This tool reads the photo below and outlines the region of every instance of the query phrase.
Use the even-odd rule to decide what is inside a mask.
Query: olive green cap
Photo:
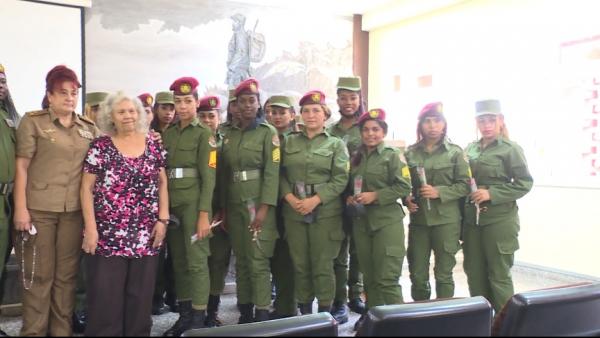
[[[361,78],[359,77],[339,77],[337,85],[337,89],[344,89],[352,91],[360,91],[361,89]]]
[[[477,101],[475,104],[476,112],[475,116],[488,115],[498,115],[502,114],[501,111],[500,100],[490,99],[488,100]]]
[[[169,91],[164,91],[162,92],[157,92],[155,96],[155,100],[156,104],[174,104],[174,97],[173,92]]]
[[[229,92],[228,102],[233,102],[237,100],[237,97],[235,95],[235,89],[230,89]]]
[[[91,93],[86,93],[86,97],[85,98],[86,104],[87,104],[91,107],[98,105],[109,95],[107,92],[89,92]]]
[[[280,95],[274,95],[269,98],[269,102],[271,106],[274,106],[286,108],[291,108],[292,104],[290,98],[286,96]]]

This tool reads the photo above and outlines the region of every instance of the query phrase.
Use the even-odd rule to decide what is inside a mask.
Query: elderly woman
[[[17,131],[16,172],[14,193],[15,199],[15,211],[14,215],[16,252],[20,262],[23,281],[23,324],[20,334],[24,336],[36,335],[71,336],[71,319],[74,303],[74,296],[81,244],[81,229],[82,221],[79,192],[83,162],[90,143],[99,133],[93,122],[75,113],[81,86],[75,73],[63,65],[52,68],[46,77],[46,90],[41,110],[27,113],[22,120]]]
[[[98,117],[99,126],[108,135],[97,138],[91,145],[85,161],[81,189],[81,199],[85,226],[83,250],[90,255],[87,259],[88,324],[85,332],[87,336],[148,336],[152,325],[151,308],[157,264],[157,255],[165,235],[169,216],[167,182],[165,170],[166,154],[158,141],[148,136],[147,115],[139,100],[119,92],[108,96],[102,105]]]

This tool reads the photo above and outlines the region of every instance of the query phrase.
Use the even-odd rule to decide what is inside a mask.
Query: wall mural
[[[281,93],[299,98],[306,91],[317,88],[326,92],[332,110],[337,111],[335,103],[335,85],[338,77],[352,75],[352,18],[323,15],[314,8],[294,12],[274,7],[260,7],[229,1],[203,0],[179,0],[175,2],[164,0],[93,0],[93,7],[85,10],[86,66],[87,92],[123,90],[133,95],[145,92],[155,93],[167,89],[173,80],[181,76],[195,76],[200,82],[199,95],[217,94],[226,99],[227,90],[251,75],[260,81],[262,102],[270,95]]]

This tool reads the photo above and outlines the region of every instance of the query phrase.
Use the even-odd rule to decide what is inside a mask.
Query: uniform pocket
[[[252,143],[246,143],[242,145],[243,150],[238,156],[243,157],[244,168],[257,168],[262,167],[263,157],[263,148],[262,144]]]
[[[405,249],[403,245],[398,245],[396,246],[387,246],[385,249],[385,254],[383,267],[382,272],[383,274],[382,278],[387,279],[397,280],[400,276],[404,258],[405,254]]]
[[[318,149],[312,152],[316,156],[313,156],[313,163],[316,167],[329,170],[331,167],[332,161],[333,151],[332,151],[328,149]]]
[[[32,181],[29,182],[32,190],[45,190],[48,188],[48,184],[46,183],[32,180]]]
[[[444,251],[450,254],[454,255],[458,252],[460,248],[460,244],[458,240],[448,240],[444,242],[443,247],[444,247]]]
[[[435,163],[432,167],[432,176],[431,180],[432,180],[431,184],[435,186],[440,185],[448,185],[453,182],[454,170],[454,164],[446,162],[447,163]]]
[[[517,239],[512,239],[503,241],[497,243],[498,252],[501,254],[512,254],[519,249],[519,244]]]

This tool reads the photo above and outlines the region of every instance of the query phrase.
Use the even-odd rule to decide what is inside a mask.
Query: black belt
[[[7,195],[12,192],[14,185],[14,183],[0,183],[0,195]]]
[[[261,170],[257,169],[252,169],[254,170],[235,171],[233,172],[232,177],[233,182],[242,182],[260,179],[261,177]]]

